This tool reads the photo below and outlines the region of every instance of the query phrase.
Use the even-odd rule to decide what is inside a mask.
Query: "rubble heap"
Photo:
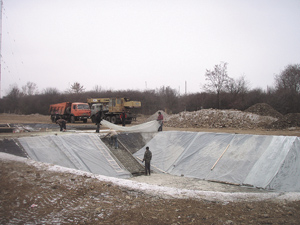
[[[282,118],[283,116],[282,114],[277,111],[272,107],[268,104],[264,103],[259,103],[250,107],[243,112],[248,112],[256,114],[263,116],[270,116],[276,118]]]
[[[170,116],[164,126],[170,127],[187,128],[220,128],[224,127],[229,128],[251,129],[258,128],[264,128],[279,119],[269,116],[263,116],[255,114],[248,112],[244,112],[237,110],[228,110],[206,109],[197,111],[191,112],[182,112],[178,114]]]
[[[300,113],[290,113],[285,115],[281,118],[267,126],[267,128],[274,129],[284,129],[294,127],[300,127]]]
[[[236,110],[227,110],[207,109],[203,109],[198,111],[188,112],[187,111],[179,113],[180,114],[169,115],[162,110],[160,110],[155,113],[147,119],[147,121],[156,120],[158,115],[159,111],[163,114],[164,118],[164,126],[168,127],[185,128],[227,128],[250,129],[284,129],[294,127],[300,127],[300,113],[291,113],[284,116],[269,105],[265,103],[259,103],[250,107],[244,111]]]

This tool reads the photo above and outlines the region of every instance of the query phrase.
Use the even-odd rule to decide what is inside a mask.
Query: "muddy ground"
[[[271,198],[266,200],[249,199],[242,201],[225,201],[218,199],[213,200],[188,198],[184,199],[152,194],[141,190],[127,188],[108,182],[101,181],[88,174],[78,174],[49,170],[47,164],[38,166],[18,160],[8,159],[0,159],[0,177],[1,181],[0,192],[0,224],[299,224],[300,218],[300,201],[280,200]],[[260,130],[206,129],[184,129],[192,131],[226,132],[277,135],[284,135],[299,136],[299,130]],[[49,123],[49,117],[40,115],[22,116],[4,114],[0,116],[0,123]],[[22,133],[9,134],[1,134],[0,138],[16,137]],[[138,119],[137,123],[142,122],[143,118]],[[173,128],[167,128],[165,130],[180,129]],[[24,135],[35,135],[29,132]],[[185,188],[193,188],[186,185]]]

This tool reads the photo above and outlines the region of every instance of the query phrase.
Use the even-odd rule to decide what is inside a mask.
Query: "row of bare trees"
[[[183,111],[194,111],[206,108],[233,109],[244,110],[257,103],[267,103],[275,109],[283,114],[300,112],[300,64],[289,65],[279,74],[275,76],[275,87],[270,88],[266,91],[258,88],[251,90],[244,76],[237,79],[230,78],[227,73],[227,63],[221,63],[215,66],[213,70],[207,70],[205,75],[207,83],[202,88],[206,91],[192,94],[181,95],[174,89],[168,86],[164,86],[154,90],[139,91],[133,90],[122,90],[118,91],[104,90],[99,86],[95,86],[95,90],[91,91],[86,91],[80,83],[76,82],[72,85],[68,91],[63,93],[55,88],[47,88],[42,93],[38,93],[35,83],[29,82],[20,89],[16,86],[13,86],[8,94],[4,98],[0,99],[0,113],[8,113],[31,114],[37,113],[47,115],[50,104],[67,101],[79,101],[86,102],[87,98],[94,97],[125,97],[142,102],[142,108],[138,109],[137,113],[148,115],[154,114],[157,110],[165,110],[169,113],[177,113]]]

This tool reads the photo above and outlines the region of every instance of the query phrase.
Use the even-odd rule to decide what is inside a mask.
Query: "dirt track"
[[[122,187],[95,179],[88,175],[80,175],[50,171],[46,164],[38,167],[14,160],[1,160],[0,167],[1,174],[0,201],[0,224],[51,224],[55,223],[62,224],[298,224],[300,220],[300,201],[277,201],[273,200],[236,202],[213,201],[189,199],[179,199],[160,196],[153,196],[143,192]],[[31,116],[0,115],[0,123],[31,123],[35,122],[48,123],[50,117],[37,115]],[[299,131],[266,131],[240,130],[240,132],[272,135],[272,132],[276,132],[280,135],[290,135],[299,136]],[[229,132],[222,129],[218,132]],[[210,132],[216,132],[216,130],[209,129]],[[230,131],[238,133],[236,130]],[[190,130],[199,131],[194,129]]]
[[[300,137],[300,128],[294,129],[273,130],[267,129],[245,129],[223,128],[192,128],[188,127],[186,128],[170,127],[164,126],[164,131],[173,130],[186,131],[201,132],[205,132],[228,133],[248,134],[267,135],[275,135],[292,136],[296,136]],[[26,123],[39,123],[46,124],[51,123],[50,116],[48,116],[37,114],[27,115],[5,114],[0,114],[0,124],[13,123],[11,124]],[[131,124],[134,125],[145,122],[147,120],[148,116],[141,115]],[[76,122],[76,126],[95,125],[89,119],[88,123]],[[66,124],[69,125],[75,125],[73,124]],[[95,128],[96,130],[96,125]]]

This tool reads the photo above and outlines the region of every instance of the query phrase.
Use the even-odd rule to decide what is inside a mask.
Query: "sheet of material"
[[[156,167],[171,174],[176,175],[223,182],[243,185],[245,184],[261,188],[279,191],[300,191],[300,142],[299,137],[256,135],[216,133],[205,133],[170,131],[159,132],[147,145],[153,153],[151,164]],[[142,158],[144,153],[144,148],[134,153],[134,156]],[[220,157],[222,155],[222,160],[219,160],[217,166],[211,170],[212,166]],[[221,154],[230,143],[230,148],[226,148],[226,154]]]
[[[153,132],[157,132],[160,125],[159,125],[158,121],[155,120],[147,122],[142,124],[132,126],[128,126],[122,127],[124,126],[114,124],[109,122],[105,120],[102,120],[101,123],[104,126],[113,129],[117,131],[127,132],[132,133],[137,132],[142,133]]]
[[[160,171],[175,175],[230,183],[251,185],[255,187],[279,191],[300,192],[300,142],[299,137],[238,134],[168,131],[162,132],[157,132],[156,135],[150,134],[153,138],[143,147],[133,155],[138,158],[142,159],[147,145],[150,149],[152,153],[151,167],[152,166]],[[45,162],[94,173],[114,177],[127,178],[132,175],[126,170],[115,160],[110,151],[100,139],[99,134],[83,133],[73,133],[71,134],[17,138],[19,142],[31,158],[37,161]],[[217,162],[217,165],[211,171],[212,165]],[[218,160],[221,154],[222,160]]]
[[[21,145],[32,159],[39,161],[76,169],[80,170],[108,176],[122,178],[128,178],[132,175],[125,169],[118,164],[105,144],[101,140],[97,134],[85,134],[79,133],[77,134],[73,134],[45,136],[27,137],[20,138],[18,139]]]

